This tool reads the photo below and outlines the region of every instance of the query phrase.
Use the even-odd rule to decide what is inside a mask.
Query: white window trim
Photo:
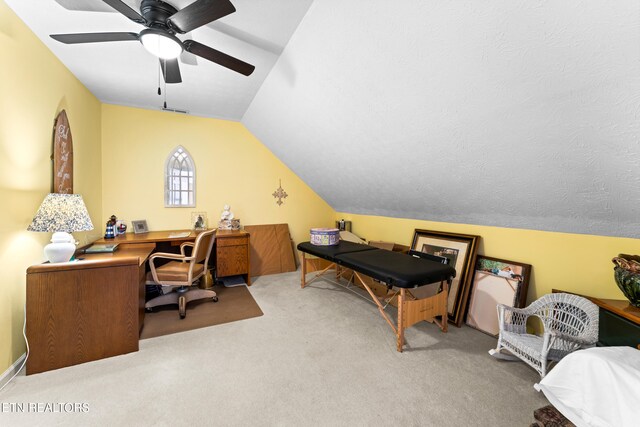
[[[191,208],[196,207],[196,167],[193,158],[188,151],[183,146],[179,145],[173,149],[167,157],[165,161],[163,177],[164,177],[164,205],[168,208]],[[193,195],[193,203],[180,205],[171,204],[169,194],[170,194],[169,183],[169,165],[174,159],[175,155],[180,149],[186,156],[186,163],[190,166],[193,177],[192,189]]]

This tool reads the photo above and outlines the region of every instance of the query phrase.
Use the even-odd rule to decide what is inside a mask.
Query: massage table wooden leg
[[[402,353],[404,342],[404,325],[405,299],[406,295],[405,294],[406,290],[402,287],[398,296],[398,315],[397,338],[397,351]]]
[[[304,290],[306,278],[306,267],[307,267],[306,263],[306,259],[305,252],[300,252],[301,254],[301,288],[303,288]]]
[[[384,310],[384,308],[380,302],[379,299],[373,292],[360,275],[359,273],[354,271],[355,276],[364,287],[371,297],[373,301],[377,306],[380,313],[391,327],[396,334],[397,328],[393,323]]]
[[[438,321],[434,316],[433,321],[440,327],[443,332],[448,332],[448,295],[449,281],[442,281],[442,292],[444,298],[440,300],[440,305],[436,312],[441,313],[441,321]]]

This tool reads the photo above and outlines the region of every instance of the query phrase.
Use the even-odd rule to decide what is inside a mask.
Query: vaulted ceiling
[[[313,0],[232,0],[237,11],[179,37],[183,40],[193,39],[255,66],[255,71],[248,77],[188,53],[183,54],[179,63],[183,83],[162,85],[168,108],[187,111],[195,115],[240,120]],[[145,27],[132,21],[101,0],[4,0],[14,11],[97,98],[106,103],[153,109],[163,108],[165,97],[157,94],[160,70],[158,58],[147,52],[139,42],[129,41],[77,44],[64,44],[49,38],[50,34],[109,32],[141,32]],[[196,0],[166,0],[179,11]],[[141,0],[121,0],[128,6],[139,13]]]
[[[192,38],[256,65],[256,72],[247,78],[210,63],[183,67],[183,83],[168,87],[168,105],[200,115],[240,120],[272,151],[337,211],[427,220],[640,238],[640,4],[637,0],[555,1],[502,0],[445,2],[434,0],[314,0],[232,0],[238,11],[192,33]],[[31,1],[5,0],[86,86],[103,102],[152,108],[162,105],[156,94],[158,63],[137,44],[104,43],[100,48],[59,45],[46,36],[51,33],[99,31],[140,31],[118,13],[72,11],[51,0]],[[57,0],[62,4],[81,0]],[[83,2],[102,5],[99,0]]]

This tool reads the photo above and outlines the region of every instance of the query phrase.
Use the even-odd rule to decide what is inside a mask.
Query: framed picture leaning
[[[466,324],[483,332],[498,337],[499,327],[496,306],[501,303],[512,307],[521,308],[525,306],[529,280],[531,273],[531,265],[507,260],[483,256],[478,256],[475,267],[469,304],[469,308],[466,319]]]
[[[448,298],[448,313],[450,321],[457,326],[461,325],[468,297],[480,236],[429,230],[415,229],[411,249],[430,254],[445,257],[450,260],[449,264],[457,271],[450,288]],[[435,294],[437,290],[434,285],[429,285],[411,291],[416,297],[421,298]]]

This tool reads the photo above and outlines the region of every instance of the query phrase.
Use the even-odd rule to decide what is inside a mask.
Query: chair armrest
[[[157,258],[176,260],[184,260],[189,261],[191,257],[185,257],[184,255],[172,253],[167,253],[159,252],[153,254],[149,257],[149,261],[152,261]]]
[[[183,262],[190,261],[194,258],[190,257],[185,257],[184,255],[172,253],[165,253],[159,252],[151,255],[148,260],[152,276],[155,282],[160,284],[162,283],[159,279],[156,272],[155,259],[165,259],[181,261]]]
[[[182,255],[183,256],[187,256],[185,252],[185,249],[188,247],[194,248],[195,244],[194,242],[183,242],[180,246],[180,251]]]
[[[497,304],[498,311],[499,310],[504,310],[519,314],[521,314],[528,317],[534,313],[533,311],[529,309],[529,307],[522,308],[518,308],[510,306],[503,304]]]
[[[589,340],[579,337],[560,332],[558,331],[552,330],[550,331],[545,331],[545,334],[549,334],[552,337],[556,339],[560,339],[572,342],[583,345],[594,345],[598,340]]]
[[[506,304],[497,304],[498,317],[499,327],[501,331],[504,330],[511,332],[521,333],[526,333],[526,325],[528,317],[534,313],[526,308],[517,308],[505,305]],[[506,315],[510,313],[510,317]]]

